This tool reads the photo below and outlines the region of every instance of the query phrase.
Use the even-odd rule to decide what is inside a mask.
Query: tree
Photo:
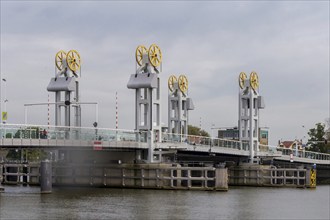
[[[17,149],[18,150],[12,149],[10,149],[7,154],[6,158],[8,159],[15,160],[20,160],[21,156],[21,154],[20,156],[21,151]]]
[[[327,118],[326,121],[326,129],[325,134],[326,132],[325,137],[327,141],[327,144],[330,144],[330,118]]]
[[[311,146],[308,149],[308,150],[318,152],[325,153],[329,153],[330,147],[330,143],[326,143],[326,139],[325,124],[321,123],[318,123],[315,125],[316,127],[309,130],[308,134],[310,137],[307,144]]]
[[[19,138],[30,139],[28,138],[34,139],[38,139],[40,137],[40,133],[41,129],[38,127],[28,127],[24,129],[20,129],[18,130],[17,131],[14,136],[14,138]]]
[[[188,125],[188,135],[192,135],[201,136],[210,137],[209,133],[196,126],[190,125]]]
[[[13,160],[21,160],[22,158],[26,159],[25,158],[29,161],[35,161],[42,160],[47,158],[47,154],[44,150],[38,149],[27,149],[23,151],[20,149],[10,149],[6,157],[7,158]],[[41,129],[38,127],[28,127],[24,129],[20,129],[15,133],[13,138],[34,139],[36,139],[40,138],[40,133]],[[12,138],[12,134],[8,133],[7,135],[6,133],[6,138]]]
[[[25,160],[25,159],[30,162],[43,160],[47,158],[47,154],[44,150],[38,149],[23,149],[25,150],[19,149],[10,149],[7,154],[6,158],[10,160],[17,160],[15,161]]]

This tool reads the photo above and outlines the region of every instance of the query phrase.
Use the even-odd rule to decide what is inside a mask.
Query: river
[[[315,189],[281,188],[241,187],[230,187],[229,192],[201,191],[192,191],[123,189],[99,188],[63,188],[53,187],[53,194],[40,194],[40,187],[5,186],[5,192],[0,194],[0,219],[38,219],[42,220],[51,219],[170,219],[267,219],[330,219],[330,185],[319,186]]]

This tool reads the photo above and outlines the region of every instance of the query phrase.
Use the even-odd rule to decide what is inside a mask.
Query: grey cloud
[[[81,84],[83,101],[98,101],[100,105],[100,127],[114,127],[115,117],[114,100],[115,91],[119,92],[120,128],[134,128],[134,92],[126,88],[129,75],[135,72],[134,50],[139,43],[148,46],[152,43],[159,44],[163,52],[162,93],[162,121],[167,123],[167,78],[172,74],[187,74],[189,81],[189,92],[196,106],[190,118],[192,124],[198,125],[201,116],[204,129],[209,129],[212,123],[218,126],[229,126],[237,124],[237,93],[238,89],[237,80],[239,72],[244,71],[249,74],[253,70],[258,72],[260,79],[260,93],[265,96],[267,107],[261,114],[261,124],[271,127],[272,144],[276,144],[276,140],[280,138],[292,139],[296,136],[302,136],[305,131],[299,130],[302,123],[310,127],[328,117],[329,85],[329,2],[180,2],[83,2],[23,2],[1,2],[1,71],[8,78],[7,91],[9,101],[8,108],[11,123],[21,123],[24,119],[23,104],[29,102],[45,102],[47,98],[46,87],[55,70],[53,62],[55,53],[59,50],[77,49],[81,54],[83,62]],[[46,115],[45,109],[37,109],[29,115],[31,119],[45,123],[46,118],[37,115]],[[86,125],[90,125],[94,119],[93,110],[89,107],[85,109]]]

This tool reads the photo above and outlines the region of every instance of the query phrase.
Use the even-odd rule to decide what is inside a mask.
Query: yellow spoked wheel
[[[160,49],[156,44],[152,44],[149,49],[148,54],[149,60],[152,66],[153,65],[155,67],[159,66],[162,61],[162,54]]]
[[[247,75],[243,72],[242,71],[239,75],[239,85],[242,90],[244,87],[245,80],[247,79]]]
[[[258,76],[256,72],[251,72],[250,77],[250,84],[253,90],[256,90],[259,86],[259,81]]]
[[[177,80],[176,76],[172,75],[171,75],[168,80],[168,87],[171,92],[175,91],[174,90],[174,85],[177,81]]]
[[[63,62],[62,62],[65,58],[66,60],[66,52],[62,50],[60,50],[60,51],[56,53],[55,60],[56,68],[57,66],[58,70],[62,70],[64,66],[63,67]]]
[[[70,70],[75,72],[75,71],[79,70],[81,63],[81,61],[79,53],[75,50],[70,50],[67,54],[66,60],[69,68],[70,68]]]
[[[179,88],[183,93],[187,93],[186,92],[188,89],[188,81],[186,76],[184,75],[180,75],[178,81]]]
[[[147,53],[147,48],[143,45],[139,45],[136,49],[136,54],[135,52],[136,57],[136,61],[140,67],[142,65],[143,55]]]

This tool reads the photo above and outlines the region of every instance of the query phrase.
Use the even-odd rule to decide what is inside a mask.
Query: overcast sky
[[[238,75],[242,70],[249,75],[252,70],[259,74],[260,87],[259,94],[265,97],[266,107],[260,114],[260,126],[270,127],[270,144],[275,145],[279,139],[290,140],[307,136],[307,130],[319,122],[324,122],[329,115],[329,1],[300,1],[260,2],[256,1],[214,2],[182,2],[172,1],[153,2],[59,1],[1,1],[1,74],[6,78],[7,98],[8,123],[24,123],[24,103],[47,102],[47,85],[55,73],[54,55],[60,50],[76,49],[82,57],[81,101],[95,101],[99,103],[99,126],[115,128],[115,91],[119,94],[119,127],[125,129],[134,129],[134,91],[126,88],[130,74],[135,73],[135,50],[138,45],[143,44],[148,47],[153,43],[159,44],[163,54],[161,79],[162,89],[162,120],[167,126],[167,80],[170,75],[186,74],[189,81],[189,96],[194,100],[195,110],[190,113],[190,124],[199,126],[201,117],[202,128],[210,132],[213,123],[217,127],[237,126],[238,116]],[[47,106],[30,108],[28,114],[28,122],[35,124],[47,124]],[[83,126],[91,126],[96,117],[93,106],[83,106]],[[2,83],[2,95],[4,95],[4,83]],[[55,95],[51,92],[51,102]]]

